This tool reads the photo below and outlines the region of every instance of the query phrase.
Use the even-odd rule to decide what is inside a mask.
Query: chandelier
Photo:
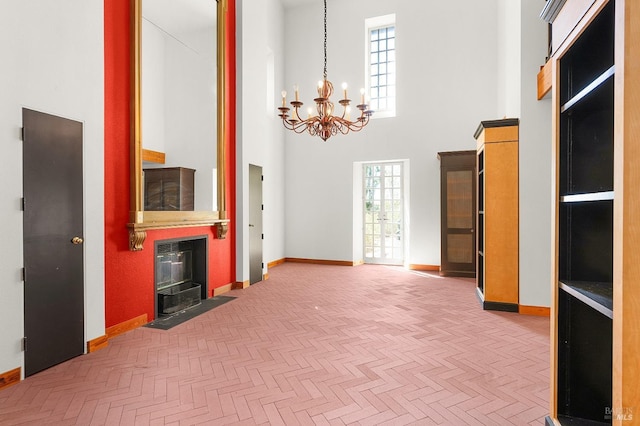
[[[324,0],[324,66],[323,79],[319,81],[317,89],[318,95],[315,99],[317,114],[314,114],[312,107],[308,109],[308,115],[306,119],[301,118],[299,111],[303,104],[299,99],[298,85],[294,86],[295,100],[290,102],[293,109],[286,106],[286,91],[282,91],[282,106],[278,108],[284,127],[297,133],[307,132],[313,136],[319,136],[324,142],[330,137],[339,133],[346,134],[351,131],[358,132],[368,124],[370,117],[373,113],[365,102],[364,89],[360,89],[361,99],[357,107],[360,113],[353,122],[350,117],[350,100],[347,95],[347,84],[343,83],[343,99],[339,100],[339,104],[343,107],[341,115],[334,115],[334,105],[330,99],[333,92],[333,85],[327,78],[327,0]]]

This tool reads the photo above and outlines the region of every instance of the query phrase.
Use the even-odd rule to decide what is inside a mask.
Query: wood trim
[[[166,157],[165,153],[142,148],[142,160],[146,162],[150,162],[160,164],[165,164],[165,157]]]
[[[540,70],[537,76],[537,99],[541,100],[551,92],[552,84],[552,61],[548,61]]]
[[[440,271],[440,266],[438,265],[431,265],[413,264],[409,264],[409,270],[424,271]]]
[[[357,263],[353,261],[326,260],[317,259],[295,258],[285,258],[285,262],[297,263],[301,263],[316,264],[325,265],[346,266],[356,266]]]
[[[108,339],[114,338],[119,335],[137,328],[148,323],[147,315],[146,313],[139,316],[115,325],[107,328],[106,331],[106,335]]]
[[[484,300],[482,303],[483,310],[489,310],[506,312],[510,312],[517,313],[518,311],[518,305],[514,303],[488,301]]]
[[[264,273],[263,276],[263,280],[265,281],[269,279],[269,275],[268,273]]]
[[[640,73],[640,5],[637,0],[617,0],[615,6],[615,61],[616,65],[614,103],[614,183],[615,193],[614,208],[613,313],[613,341],[612,408],[618,416],[614,417],[613,424],[637,423],[637,418],[640,414],[640,364],[637,357],[640,350],[640,333],[637,328],[640,323],[640,287],[638,283],[640,276],[640,253],[638,249],[640,238],[640,195],[637,190],[640,183],[640,169],[637,165],[640,159]],[[633,422],[626,422],[629,414],[633,415]],[[620,419],[625,413],[627,418]]]
[[[545,307],[531,306],[519,305],[519,314],[526,315],[539,316],[546,317],[550,317],[550,307]]]
[[[552,225],[551,276],[549,281],[551,298],[550,320],[550,417],[555,421],[558,416],[558,409],[557,402],[558,394],[557,390],[558,378],[557,368],[558,364],[558,316],[559,292],[557,279],[559,272],[558,254],[559,246],[559,160],[560,156],[559,145],[560,136],[559,131],[560,96],[559,89],[559,66],[557,57],[553,57],[548,61],[552,63],[552,143],[551,174],[551,198],[553,202]]]
[[[87,342],[87,353],[90,353],[98,351],[98,350],[106,348],[108,345],[108,339],[109,339],[107,335],[104,335],[97,338],[91,340]]]
[[[21,368],[19,367],[10,371],[0,374],[0,390],[8,387],[18,383],[21,381]]]
[[[235,282],[232,286],[232,289],[244,289],[250,286],[250,281],[248,280],[244,281]]]
[[[484,145],[495,143],[499,143],[518,142],[519,138],[519,127],[517,124],[516,126],[502,127],[493,127],[485,129],[484,134]]]
[[[495,128],[504,128],[515,127],[519,126],[519,118],[503,118],[505,119],[493,120],[487,120],[481,121],[476,130],[474,134],[474,138],[477,139],[481,137],[484,131],[486,134],[486,129]]]
[[[269,269],[273,267],[278,266],[285,263],[286,261],[285,257],[271,262],[268,262],[267,267]]]
[[[568,39],[575,40],[575,36],[571,37],[573,31],[580,22],[594,2],[594,0],[573,0],[566,3],[554,20],[552,27],[552,51],[554,55],[561,45]]]
[[[213,292],[213,295],[214,297],[228,292],[232,290],[233,288],[233,284],[231,283],[215,288]]]
[[[131,43],[130,50],[130,133],[130,174],[129,178],[130,184],[130,212],[134,212],[141,211],[143,207],[142,192],[142,166],[141,151],[142,147],[141,136],[141,57],[142,9],[141,0],[132,0],[130,8],[131,19],[130,24]]]
[[[188,211],[166,211],[144,212],[131,212],[138,218],[146,218],[141,221],[135,219],[130,223],[126,224],[129,230],[129,249],[132,251],[140,251],[144,248],[144,244],[148,230],[167,229],[192,227],[209,226],[215,227],[217,239],[225,239],[228,229],[229,219],[218,219],[218,212]],[[183,215],[183,220],[178,218]]]
[[[567,30],[558,28],[557,19],[552,27],[553,32],[552,36],[553,50],[553,57],[559,60],[566,51],[575,41],[608,2],[613,0],[580,0],[573,2],[568,2],[560,13],[559,18],[566,13],[574,14],[574,16],[582,16],[582,20],[578,22],[576,21],[567,26],[571,27]],[[585,1],[589,2],[592,5],[590,9],[581,10]],[[557,32],[562,32],[562,34],[557,34]],[[568,31],[565,35],[564,31]]]

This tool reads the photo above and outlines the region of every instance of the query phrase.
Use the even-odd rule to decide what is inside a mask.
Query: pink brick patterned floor
[[[106,349],[65,362],[0,391],[0,425],[220,425],[224,424],[317,425],[541,425],[548,411],[549,385],[549,318],[545,318],[482,310],[475,295],[475,281],[468,279],[439,277],[436,273],[411,272],[398,267],[367,265],[352,267],[286,263],[270,270],[270,280],[226,294],[238,298],[167,331],[142,327],[112,339]]]

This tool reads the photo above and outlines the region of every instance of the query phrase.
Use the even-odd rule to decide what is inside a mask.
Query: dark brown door
[[[263,204],[262,193],[262,167],[249,164],[249,248],[250,284],[254,284],[263,280],[263,223],[262,208]]]
[[[456,151],[454,152],[442,152],[437,155],[441,161],[441,274],[448,276],[465,276],[474,277],[476,269],[476,238],[475,234],[476,220],[476,151]]]
[[[28,376],[84,353],[83,219],[82,123],[23,108],[24,141],[23,146],[24,240],[25,292],[24,309],[25,327],[25,375]]]

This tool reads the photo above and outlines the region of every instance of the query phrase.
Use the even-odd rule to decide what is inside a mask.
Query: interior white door
[[[375,263],[400,265],[404,263],[404,254],[403,171],[402,162],[366,163],[363,171],[364,253],[364,263]]]

